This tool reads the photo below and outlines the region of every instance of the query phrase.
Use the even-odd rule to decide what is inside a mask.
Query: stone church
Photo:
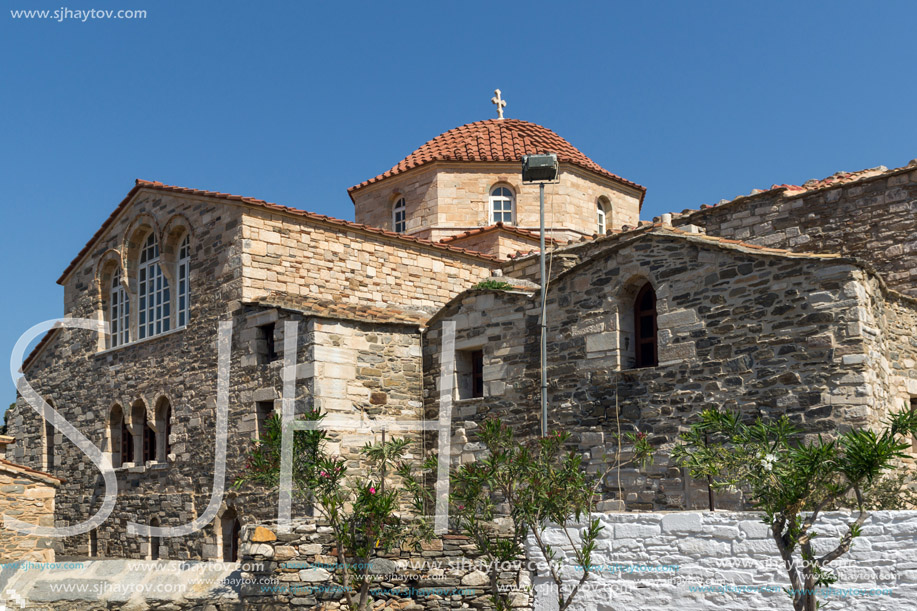
[[[605,169],[554,132],[533,123],[501,117],[454,128],[432,139],[388,170],[349,189],[355,223],[247,197],[139,180],[59,277],[66,316],[105,321],[110,334],[61,327],[47,334],[22,364],[24,375],[43,398],[103,451],[115,469],[119,490],[114,512],[97,530],[55,543],[66,554],[116,557],[235,560],[240,525],[277,516],[277,498],[250,486],[225,493],[213,524],[189,536],[161,539],[128,534],[127,522],[174,527],[192,521],[207,506],[214,483],[218,324],[232,321],[229,387],[228,485],[242,472],[246,452],[270,415],[280,411],[284,344],[295,345],[295,410],[314,407],[361,423],[438,418],[444,354],[451,363],[452,460],[468,461],[480,450],[473,429],[488,415],[500,415],[525,435],[539,431],[539,187],[521,183],[520,160],[525,153],[557,153],[559,178],[546,189],[549,427],[566,429],[594,464],[616,450],[611,436],[617,429],[646,431],[661,457],[647,471],[627,470],[605,482],[603,509],[647,510],[706,507],[706,493],[665,457],[676,436],[705,405],[722,405],[753,414],[786,414],[813,434],[875,425],[890,411],[917,405],[917,161],[899,169],[878,168],[795,185],[778,185],[711,206],[639,220],[646,189]],[[98,511],[105,485],[89,458],[19,398],[10,416],[11,461],[59,477],[54,520],[60,526],[82,522]],[[335,448],[347,456],[372,436],[364,429],[334,431]],[[416,434],[416,455],[436,450],[435,440]],[[285,322],[297,322],[297,338],[284,338]]]

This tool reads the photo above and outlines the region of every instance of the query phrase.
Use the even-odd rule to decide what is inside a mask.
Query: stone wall
[[[520,164],[494,163],[454,164],[437,163],[432,166],[400,175],[366,187],[353,194],[356,221],[391,230],[392,226],[392,206],[399,197],[405,196],[407,211],[407,233],[436,241],[474,228],[490,225],[489,192],[497,185],[510,187],[516,196],[516,225],[528,229],[539,229],[539,186],[521,184]],[[635,225],[639,219],[640,192],[611,180],[593,175],[579,168],[562,164],[558,184],[546,186],[546,224],[554,238],[567,239],[597,233],[597,201],[603,196],[609,207],[606,223],[607,228],[619,228],[623,225]]]
[[[783,588],[790,586],[787,574],[768,529],[758,514],[721,512],[598,514],[603,526],[592,561],[594,572],[571,607],[571,611],[672,611],[704,611],[713,608],[765,611],[791,608]],[[910,608],[917,599],[917,550],[912,543],[917,533],[917,511],[880,511],[871,513],[851,551],[829,565],[840,578],[832,587],[836,592],[820,598],[829,608],[874,611]],[[844,513],[829,513],[818,523],[821,536],[814,540],[815,553],[821,554],[833,547],[854,517]],[[556,527],[546,534],[570,576],[580,576],[566,540]],[[557,608],[547,576],[540,573],[533,578],[536,591],[535,611],[552,611]],[[533,541],[528,542],[528,554],[538,553]]]
[[[129,432],[138,446],[147,422],[164,448],[165,434],[156,410],[168,401],[172,409],[169,454],[141,465],[128,456],[116,471],[120,492],[114,512],[95,532],[101,556],[144,558],[150,554],[150,539],[126,534],[127,521],[174,526],[194,520],[209,503],[215,451],[217,333],[218,321],[233,321],[226,484],[231,485],[240,473],[253,437],[257,435],[258,409],[280,410],[282,357],[285,321],[297,321],[299,333],[296,344],[296,410],[300,413],[314,405],[364,422],[378,418],[417,420],[421,406],[420,337],[417,325],[333,321],[300,312],[243,301],[240,207],[206,199],[141,190],[99,239],[98,244],[65,280],[68,313],[74,317],[99,318],[108,310],[100,287],[109,282],[112,265],[131,270],[137,245],[147,230],[157,231],[166,246],[177,225],[192,230],[190,323],[165,334],[106,350],[102,337],[84,330],[57,330],[27,366],[26,375],[32,386],[89,439],[109,455],[120,451],[120,427],[108,426],[115,405],[128,414]],[[57,526],[84,521],[101,506],[103,485],[100,474],[87,457],[59,432],[54,432],[54,462],[46,466],[44,428],[41,417],[20,399],[10,414],[10,431],[20,439],[10,458],[27,466],[66,476],[57,496]],[[226,489],[218,517],[234,511],[242,523],[276,517],[276,497],[247,485],[240,490]],[[166,559],[210,559],[220,555],[217,523],[185,538],[163,539],[159,552]],[[315,279],[333,301],[341,278],[354,278],[347,265],[363,261],[366,255],[355,242],[354,248],[334,256],[335,272]],[[472,283],[475,258],[460,263],[442,274],[441,288],[454,281],[450,295],[462,288],[459,276]],[[336,432],[331,436],[345,455],[352,456],[367,434]],[[89,554],[89,534],[63,540],[63,552]],[[421,273],[419,263],[410,269],[428,279],[451,267],[449,262]],[[269,359],[266,354],[265,324],[270,326],[276,355]],[[415,296],[421,288],[403,290]]]
[[[448,241],[450,245],[492,255],[504,260],[520,252],[527,252],[540,249],[538,238],[524,237],[506,231],[492,230],[487,232],[472,235]]]
[[[393,609],[442,611],[461,608],[492,609],[486,564],[475,556],[474,546],[466,536],[450,534],[420,544],[419,548],[407,544],[382,554],[372,564],[374,609]],[[242,577],[254,582],[239,593],[246,604],[258,609],[317,608],[322,603],[342,601],[341,582],[331,574],[338,564],[329,528],[310,522],[295,522],[291,534],[277,533],[271,524],[247,527],[243,533],[243,563],[260,567],[259,572],[243,572]],[[525,561],[521,560],[501,573],[498,584],[503,588],[514,591],[514,609],[526,610],[532,607],[530,574]]]
[[[54,526],[54,504],[56,489],[60,482],[53,478],[4,463],[0,463],[0,516],[7,516],[31,524],[42,526]],[[54,561],[53,540],[32,535],[24,534],[5,528],[0,528],[0,562],[19,561],[48,562]]]
[[[619,449],[613,441],[619,421],[623,431],[640,429],[660,451],[655,464],[644,471],[621,469],[621,496],[616,472],[604,482],[607,499],[622,498],[629,509],[703,508],[707,505],[706,489],[669,462],[666,454],[678,435],[706,405],[714,405],[770,418],[784,414],[812,435],[876,424],[891,404],[890,391],[880,389],[890,367],[883,354],[896,353],[900,379],[911,358],[890,346],[895,343],[914,344],[914,331],[904,331],[905,323],[897,323],[898,337],[867,322],[868,311],[885,303],[869,274],[851,262],[835,258],[777,255],[662,231],[604,251],[554,278],[548,297],[548,369],[550,426],[573,432],[573,442],[596,470]],[[432,320],[425,341],[425,398],[428,418],[437,413],[442,322],[456,322],[455,350],[484,350],[484,398],[455,401],[453,408],[453,459],[467,461],[481,450],[473,431],[481,419],[494,414],[511,423],[520,436],[535,434],[539,426],[538,293],[480,292],[464,293]],[[659,366],[635,369],[627,345],[634,322],[628,320],[637,288],[649,280],[657,294]],[[914,305],[895,302],[902,321],[913,320]],[[741,499],[720,495],[720,506],[740,506]]]
[[[242,257],[243,292],[245,300],[253,300],[273,292],[310,296],[351,303],[361,303],[382,306],[391,304],[414,309],[434,310],[449,300],[458,292],[489,276],[499,263],[492,260],[368,232],[360,232],[341,226],[327,225],[301,218],[252,209],[242,219],[243,252]]]
[[[114,513],[97,531],[100,554],[142,558],[149,552],[147,539],[125,534],[127,520],[148,524],[155,517],[165,526],[188,522],[206,505],[212,483],[213,446],[212,433],[215,413],[216,331],[219,319],[230,318],[228,305],[241,298],[240,270],[232,263],[238,259],[239,208],[188,196],[142,190],[119,213],[88,254],[65,279],[65,309],[69,316],[96,319],[107,317],[107,289],[112,269],[122,268],[129,293],[136,299],[135,271],[140,243],[149,231],[156,232],[162,248],[164,274],[171,276],[170,256],[174,262],[175,231],[191,231],[191,307],[189,323],[163,334],[107,350],[102,336],[85,330],[62,329],[54,333],[24,370],[29,383],[71,423],[103,451],[111,454],[114,448],[109,421],[115,405],[129,415],[129,430],[137,442],[146,421],[163,436],[155,411],[165,400],[172,405],[171,454],[141,466],[128,458],[117,471],[119,497]],[[104,488],[101,476],[86,456],[58,431],[54,431],[54,464],[45,464],[43,421],[20,397],[10,416],[10,432],[18,438],[12,460],[66,478],[57,494],[57,526],[82,522],[99,508]],[[201,539],[170,540],[163,549],[173,557],[201,557]],[[89,553],[89,535],[83,535],[63,541],[64,553]],[[135,420],[129,414],[136,404],[142,417]],[[136,300],[131,324],[136,338]]]
[[[704,227],[708,234],[799,252],[832,252],[861,258],[872,264],[890,287],[917,297],[917,174],[917,164],[846,184],[803,192],[773,190],[676,217],[675,225],[692,224]]]

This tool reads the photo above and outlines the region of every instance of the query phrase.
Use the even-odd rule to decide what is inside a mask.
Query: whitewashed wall
[[[718,609],[753,611],[792,611],[792,605],[782,589],[790,584],[766,525],[761,520],[759,514],[727,512],[680,512],[676,513],[619,513],[598,515],[604,527],[591,563],[600,571],[590,577],[570,611],[688,611]],[[840,578],[832,589],[846,592],[820,598],[830,605],[822,608],[864,611],[890,611],[917,610],[917,511],[884,511],[872,513],[850,551],[832,564]],[[815,541],[816,552],[834,548],[852,515],[832,512],[820,520],[822,537]],[[536,590],[536,611],[547,611],[558,608],[552,582],[541,570],[533,580]],[[578,578],[566,541],[559,529],[553,529],[546,536],[551,544],[564,551],[569,577]],[[529,560],[542,558],[531,539],[528,544]],[[754,589],[759,586],[775,590],[735,592],[736,588]],[[695,591],[702,588],[717,589],[730,588],[734,591]],[[879,595],[864,595],[869,590],[880,590]]]

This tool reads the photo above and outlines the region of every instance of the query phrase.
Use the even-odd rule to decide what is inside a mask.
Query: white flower
[[[774,454],[768,453],[763,456],[761,461],[761,465],[766,471],[771,472],[773,468],[773,464],[776,462],[777,458]]]

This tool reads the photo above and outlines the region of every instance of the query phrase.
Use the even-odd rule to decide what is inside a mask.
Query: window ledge
[[[154,461],[148,461],[144,464],[138,465],[134,463],[125,463],[120,466],[113,469],[116,473],[143,473],[147,471],[163,470],[168,469],[171,465],[172,459],[170,454],[170,460],[166,462]]]
[[[141,339],[131,341],[112,348],[107,348],[96,352],[93,356],[99,357],[124,349],[155,340],[173,335],[181,332],[187,329],[187,325],[175,328],[169,331]]]
[[[464,398],[454,399],[454,403],[459,403],[466,404],[474,402],[482,402],[487,399],[492,397],[482,397]]]

